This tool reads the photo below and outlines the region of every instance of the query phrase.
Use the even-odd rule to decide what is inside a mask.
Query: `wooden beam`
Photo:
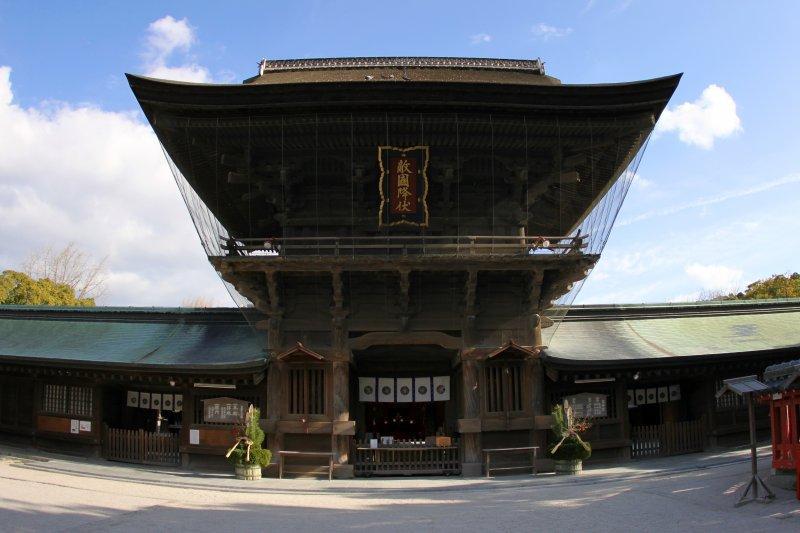
[[[541,304],[540,299],[544,274],[543,270],[535,270],[530,272],[528,280],[528,304],[527,308],[528,314],[537,314],[541,308]]]

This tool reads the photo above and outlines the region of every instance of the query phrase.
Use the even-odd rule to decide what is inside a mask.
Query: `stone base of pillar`
[[[350,479],[354,478],[354,469],[353,465],[345,464],[340,464],[335,466],[334,464],[333,477],[337,479]]]
[[[483,464],[478,462],[472,463],[468,463],[464,462],[466,463],[462,463],[462,476],[469,477],[478,477],[483,475]]]

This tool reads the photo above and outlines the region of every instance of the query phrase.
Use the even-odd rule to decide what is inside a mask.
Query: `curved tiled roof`
[[[157,369],[233,371],[237,369],[263,367],[266,361],[266,334],[249,325],[258,318],[235,308],[207,309],[155,308],[61,308],[0,306],[0,361],[34,362],[117,366]],[[556,365],[580,366],[658,363],[727,355],[734,356],[783,351],[800,357],[800,299],[676,304],[598,306],[575,306],[559,326],[542,358],[545,362]]]
[[[7,306],[0,308],[0,360],[31,362],[63,363],[83,365],[108,365],[155,369],[162,368],[195,370],[206,369],[221,371],[263,366],[266,360],[266,335],[251,327],[238,309],[203,310],[142,308],[45,308]]]
[[[575,365],[603,363],[615,364],[637,361],[662,361],[668,358],[679,358],[703,356],[717,356],[794,349],[800,354],[800,298],[783,300],[716,302],[630,306],[578,306],[570,311],[553,336],[544,357],[552,361]]]

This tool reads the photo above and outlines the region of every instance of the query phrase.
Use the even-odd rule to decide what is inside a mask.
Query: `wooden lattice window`
[[[288,413],[295,415],[325,415],[325,369],[318,366],[303,366],[290,368],[288,374]]]
[[[93,391],[91,387],[67,385],[45,384],[42,389],[41,406],[41,411],[45,413],[60,415],[88,417],[93,416]]]
[[[485,367],[484,374],[486,386],[485,391],[485,404],[486,412],[518,412],[523,410],[522,365],[518,363],[489,364]]]

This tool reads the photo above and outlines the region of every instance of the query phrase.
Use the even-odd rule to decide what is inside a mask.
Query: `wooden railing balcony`
[[[581,253],[587,246],[587,235],[569,237],[561,236],[375,236],[353,237],[300,237],[278,238],[230,238],[220,241],[223,252],[227,257],[237,256],[273,258],[295,256],[328,256],[333,257],[362,256],[417,256],[432,255],[455,256],[505,255],[510,256],[525,256],[539,254],[558,254]]]

